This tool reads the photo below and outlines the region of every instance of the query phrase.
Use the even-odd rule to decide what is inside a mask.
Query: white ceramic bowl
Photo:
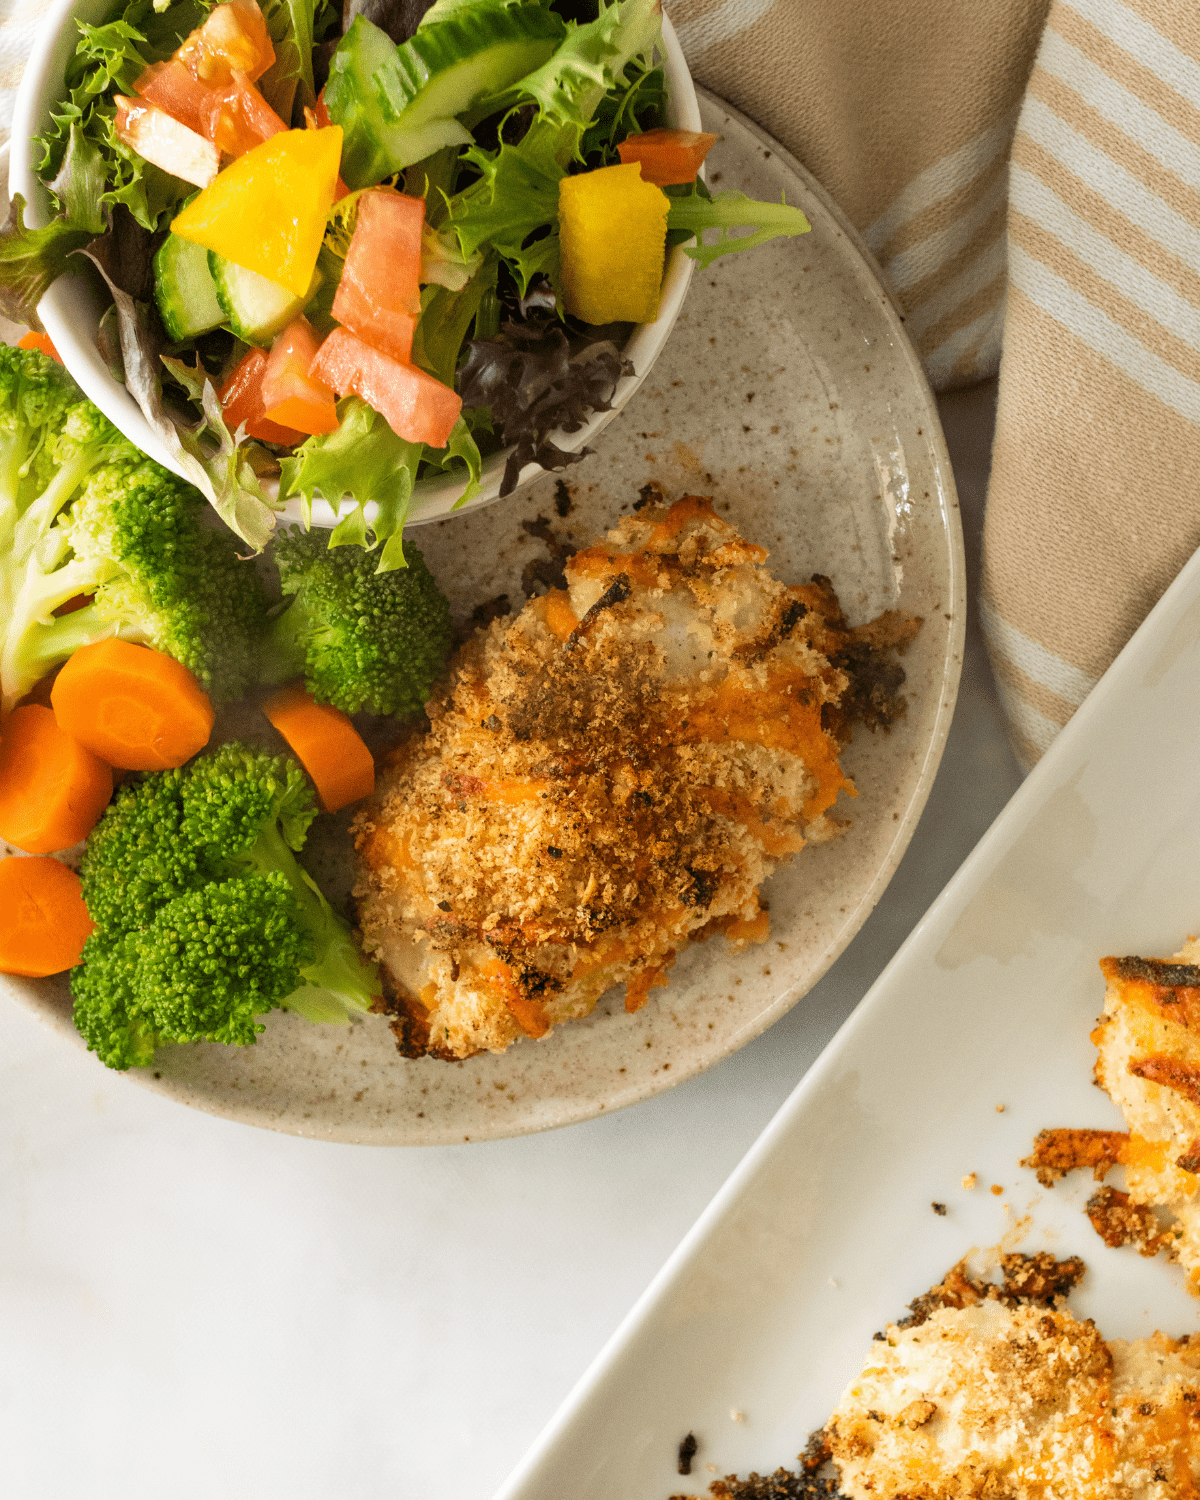
[[[49,196],[33,171],[38,151],[33,144],[65,97],[64,71],[75,44],[76,20],[99,24],[110,8],[111,0],[53,0],[22,79],[14,111],[9,176],[9,193],[21,193],[27,205],[26,223],[42,227],[50,217]],[[95,332],[106,303],[83,274],[60,277],[39,304],[39,315],[65,365],[92,401],[139,447],[175,472],[182,472],[155,435],[130,393],[113,379],[95,344]],[[564,450],[575,451],[592,440],[626,404],[654,364],[679,313],[695,262],[677,247],[668,256],[659,316],[653,323],[637,326],[622,352],[633,363],[635,374],[620,379],[609,411],[597,413],[576,433],[551,433],[551,440]],[[663,17],[664,66],[668,83],[668,120],[673,127],[700,130],[699,109],[691,78],[670,21]],[[453,475],[418,484],[410,515],[412,523],[432,520],[453,510],[465,484]],[[462,510],[475,508],[497,500],[507,455],[501,452],[485,461],[482,490]],[[325,500],[313,504],[313,525],[332,527],[337,513]],[[545,471],[531,463],[522,470],[518,487],[522,489]],[[299,502],[291,502],[284,514],[300,520]]]

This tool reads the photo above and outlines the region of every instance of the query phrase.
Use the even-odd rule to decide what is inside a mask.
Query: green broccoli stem
[[[14,530],[13,552],[16,558],[22,561],[28,557],[66,503],[74,494],[92,469],[96,468],[107,455],[99,445],[81,447],[69,460],[63,463],[40,496],[28,505],[17,521]]]
[[[305,675],[306,653],[301,634],[305,621],[304,612],[294,599],[286,609],[269,624],[259,641],[259,680],[266,685],[274,685]]]
[[[262,831],[254,844],[239,858],[258,873],[279,872],[288,880],[300,910],[302,922],[314,941],[315,957],[311,964],[300,967],[306,985],[279,1003],[314,1020],[345,1022],[348,1010],[369,1011],[380,988],[376,966],[360,957],[349,929],[337,916],[316,885],[299,864],[276,823],[272,822]]]
[[[55,617],[48,623],[37,622],[27,633],[21,652],[21,662],[27,676],[35,683],[84,646],[113,635],[142,644],[144,638],[137,632],[120,627],[110,618],[101,615],[95,604],[90,604],[61,617]]]
[[[2,705],[7,712],[39,679],[70,656],[76,649],[101,636],[117,633],[114,622],[101,617],[94,603],[57,618],[52,612],[75,596],[94,592],[111,575],[111,567],[75,560],[44,574],[33,560],[26,568],[24,577],[19,576],[7,603],[7,617],[0,661],[0,681],[3,685]]]

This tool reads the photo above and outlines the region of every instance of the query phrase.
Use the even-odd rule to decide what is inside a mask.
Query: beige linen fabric
[[[1010,287],[984,551],[982,610],[997,677],[1019,758],[1028,766],[1044,751],[1200,541],[1200,9],[1180,0],[1054,0],[1024,102],[1012,154],[1009,224]]]
[[[1200,541],[1200,7],[1183,0],[667,0],[695,75],[780,137],[846,208],[889,274],[933,383],[943,389],[993,372],[1003,340],[995,447],[985,529],[982,616],[1017,755],[1028,768],[1045,750]]]
[[[1018,114],[1049,0],[666,0],[694,77],[770,131],[815,174],[859,229],[886,273],[935,387],[971,384],[997,369],[1004,306],[1007,159]]]

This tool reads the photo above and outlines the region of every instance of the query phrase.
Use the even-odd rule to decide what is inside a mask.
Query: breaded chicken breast
[[[764,1500],[768,1495],[855,1500],[1182,1500],[1197,1494],[1200,1477],[1200,1344],[1155,1334],[1144,1340],[1107,1342],[1092,1322],[1074,1317],[1064,1299],[1086,1271],[1077,1256],[1061,1261],[1043,1253],[1001,1255],[1002,1283],[972,1277],[964,1262],[910,1305],[909,1315],[875,1337],[860,1374],[850,1383],[826,1426],[810,1437],[798,1471],[778,1470],[773,1476],[726,1477],[708,1486],[714,1500]]]
[[[1065,1306],[1043,1307],[992,1299],[939,1309],[917,1327],[890,1326],[841,1400],[825,1433],[829,1450],[839,1471],[838,1490],[850,1500],[1030,1500],[1034,1495],[1063,1500],[1157,1500],[1194,1495],[1200,1476],[1200,1347],[1157,1334],[1146,1340],[1106,1342],[1092,1322],[1077,1320]]]
[[[758,889],[779,861],[839,830],[833,804],[853,789],[840,768],[838,736],[855,667],[911,636],[917,624],[890,615],[856,632],[847,628],[827,580],[784,587],[765,568],[766,553],[716,516],[709,500],[686,496],[668,509],[643,509],[566,565],[566,585],[480,632],[457,654],[444,687],[427,706],[432,727],[394,752],[355,828],[361,871],[356,893],[364,949],[380,961],[398,1042],[405,1053],[455,1059],[545,1034],[563,1020],[588,1015],[606,989],[624,983],[626,1010],[639,1009],[688,941],[719,931],[736,944],[763,939],[768,928]]]
[[[1090,1167],[1099,1181],[1117,1164],[1125,1166],[1126,1191],[1103,1188],[1088,1204],[1089,1217],[1109,1245],[1134,1243],[1147,1255],[1163,1250],[1183,1265],[1192,1291],[1200,1293],[1200,942],[1193,939],[1171,960],[1108,956],[1100,965],[1107,981],[1104,1013],[1091,1038],[1098,1048],[1095,1079],[1123,1111],[1126,1133],[1056,1129],[1042,1132],[1025,1164],[1034,1167],[1045,1186],[1073,1168]]]

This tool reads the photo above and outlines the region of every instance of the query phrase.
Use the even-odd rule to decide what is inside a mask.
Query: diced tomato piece
[[[235,72],[242,72],[251,83],[262,76],[275,61],[275,55],[264,18],[254,0],[228,0],[211,11],[204,23],[190,34],[173,56],[200,82],[213,87],[225,87],[232,83]]]
[[[264,350],[255,348],[247,353],[218,393],[224,410],[225,421],[231,432],[235,432],[244,422],[247,434],[258,439],[284,445],[294,445],[303,441],[307,434],[266,419],[262,388],[268,357]]]
[[[355,393],[382,415],[400,438],[441,448],[446,444],[463,405],[457,393],[414,366],[399,361],[368,345],[344,328],[335,328],[322,344],[312,366],[311,375],[342,395]]]
[[[401,362],[410,364],[412,346],[418,315],[394,309],[381,309],[361,288],[354,279],[344,272],[335,294],[332,312],[334,318],[357,335]]]
[[[207,91],[208,101],[201,122],[202,132],[226,155],[236,158],[288,128],[244,74],[236,72],[230,85],[223,89]]]
[[[420,310],[421,233],[424,221],[424,199],[408,197],[388,188],[365,192],[358,200],[356,224],[332,310],[334,318],[363,340],[397,360],[410,361],[413,333]]]
[[[134,85],[134,91],[139,97],[164,110],[183,125],[202,135],[206,134],[203,123],[204,113],[211,98],[211,90],[204,84],[196,80],[182,63],[174,58],[151,65],[141,74]]]
[[[63,362],[47,333],[30,330],[19,340],[17,348],[26,349],[34,349],[49,357],[62,365]]]
[[[215,145],[177,120],[159,106],[117,95],[114,128],[118,138],[144,159],[173,175],[202,188],[207,186],[216,176],[220,167],[219,153]]]
[[[324,92],[323,87],[318,95],[313,113],[316,120],[316,128],[325,128],[333,123],[324,100]]]
[[[659,186],[690,183],[694,181],[706,155],[718,138],[716,134],[672,129],[656,129],[640,134],[631,136],[617,146],[622,165],[639,161],[643,181]]]
[[[312,377],[310,372],[318,347],[318,340],[308,320],[300,316],[274,339],[262,380],[262,396],[267,419],[311,434],[335,431],[338,425],[335,397],[331,389]]]

